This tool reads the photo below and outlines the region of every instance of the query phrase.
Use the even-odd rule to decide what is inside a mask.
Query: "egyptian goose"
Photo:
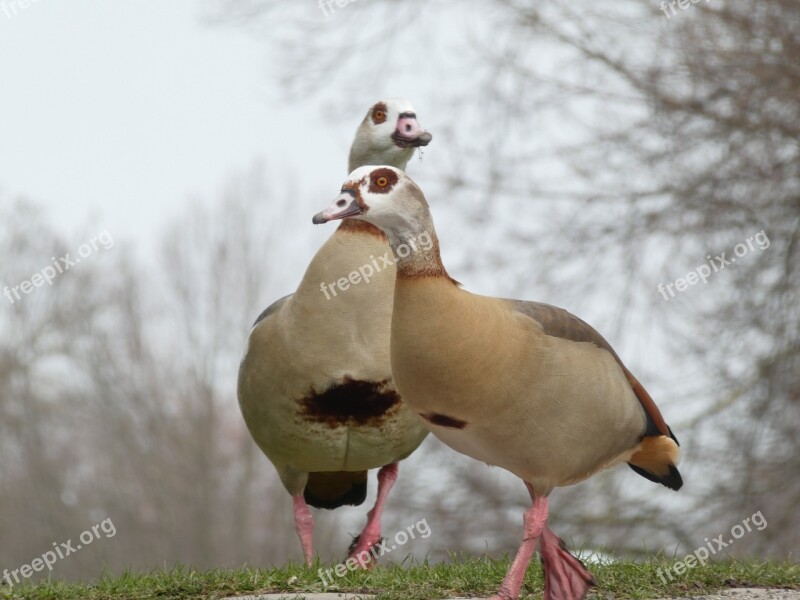
[[[361,505],[367,495],[367,470],[380,467],[378,497],[363,530],[350,547],[350,556],[355,556],[379,542],[382,507],[398,475],[398,462],[413,452],[429,432],[402,401],[392,380],[389,359],[389,341],[395,269],[384,233],[369,224],[352,221],[343,223],[312,259],[295,293],[273,303],[255,321],[240,368],[237,395],[243,417],[255,442],[273,463],[285,488],[293,497],[295,525],[307,565],[313,561],[313,519],[308,506],[330,509],[345,505]],[[420,128],[410,102],[391,98],[372,105],[356,132],[349,158],[350,170],[362,165],[385,162],[403,170],[417,147],[428,145],[433,136]],[[373,316],[369,321],[361,318],[365,312]]]
[[[424,195],[414,182],[400,170],[387,166],[364,166],[351,173],[338,196],[328,208],[314,216],[314,224],[345,218],[371,223],[386,232],[397,263],[391,335],[391,363],[394,380],[405,402],[422,418],[433,433],[453,449],[491,465],[501,466],[524,480],[533,504],[524,517],[524,538],[495,600],[517,599],[538,538],[545,571],[545,599],[582,598],[595,580],[583,565],[567,551],[564,544],[547,526],[548,496],[554,487],[572,485],[618,463],[627,462],[638,474],[677,491],[683,483],[676,466],[679,456],[678,442],[647,392],[621,361],[608,342],[589,325],[563,309],[539,303],[480,296],[464,291],[449,277],[441,261],[438,242]],[[427,236],[430,244],[418,244],[421,235]],[[373,317],[369,312],[358,317],[367,321]]]

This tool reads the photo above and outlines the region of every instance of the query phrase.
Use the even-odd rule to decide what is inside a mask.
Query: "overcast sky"
[[[0,0],[0,189],[5,198],[21,195],[46,205],[51,222],[67,233],[85,224],[108,229],[116,236],[149,242],[195,193],[211,197],[234,171],[247,169],[258,156],[268,159],[269,168],[282,169],[316,157],[339,156],[338,160],[321,161],[321,168],[335,180],[344,176],[347,147],[361,114],[343,122],[315,128],[314,144],[302,144],[303,136],[296,133],[323,121],[318,112],[300,102],[283,103],[267,75],[270,59],[263,44],[235,28],[207,26],[197,0],[110,2],[36,0],[25,9],[15,0]]]

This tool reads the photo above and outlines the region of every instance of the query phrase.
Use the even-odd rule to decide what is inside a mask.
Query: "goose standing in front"
[[[405,402],[424,419],[433,433],[451,448],[484,462],[505,468],[523,480],[533,501],[525,516],[523,542],[494,600],[518,599],[524,576],[538,539],[545,575],[545,599],[582,599],[595,580],[582,563],[568,552],[563,542],[547,527],[548,495],[556,487],[577,483],[604,469],[626,461],[637,474],[677,491],[683,483],[676,467],[679,455],[678,443],[651,398],[602,336],[589,325],[563,309],[544,304],[474,295],[460,288],[445,271],[427,202],[418,186],[400,170],[387,166],[366,166],[353,171],[330,207],[314,216],[314,224],[344,218],[368,222],[384,230],[398,263],[391,332],[391,362],[394,379]],[[425,248],[413,242],[424,232],[433,242]]]
[[[392,379],[389,361],[389,339],[395,271],[384,233],[366,222],[344,221],[312,259],[296,292],[275,302],[260,315],[253,326],[239,372],[238,395],[241,411],[253,439],[274,465],[285,488],[293,497],[295,525],[307,565],[313,560],[313,519],[308,506],[331,509],[346,505],[360,505],[366,497],[368,469],[379,468],[377,501],[368,515],[367,524],[351,546],[350,557],[369,549],[381,539],[380,522],[384,503],[398,475],[397,463],[415,450],[427,434],[426,428],[401,400]],[[403,170],[417,147],[428,145],[433,136],[419,127],[413,107],[407,100],[391,99],[375,103],[358,127],[349,156],[350,171],[361,165],[387,162]]]

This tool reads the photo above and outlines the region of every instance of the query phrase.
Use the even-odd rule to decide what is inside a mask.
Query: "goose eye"
[[[370,173],[368,181],[369,185],[369,192],[377,194],[386,194],[390,192],[398,181],[398,175],[388,167],[381,167],[374,170]]]

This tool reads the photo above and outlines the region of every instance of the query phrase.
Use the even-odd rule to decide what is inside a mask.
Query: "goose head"
[[[349,159],[350,171],[367,164],[385,164],[404,169],[417,147],[425,146],[432,140],[432,135],[419,126],[414,109],[410,102],[404,99],[393,98],[379,101],[370,108],[357,130],[351,149]]]
[[[432,226],[427,203],[421,190],[402,170],[391,166],[375,166],[369,165],[358,168],[351,173],[342,187],[340,193],[332,202],[328,208],[316,214],[311,221],[316,225],[339,219],[356,219],[368,222],[384,231],[391,240],[402,240],[430,230]]]

